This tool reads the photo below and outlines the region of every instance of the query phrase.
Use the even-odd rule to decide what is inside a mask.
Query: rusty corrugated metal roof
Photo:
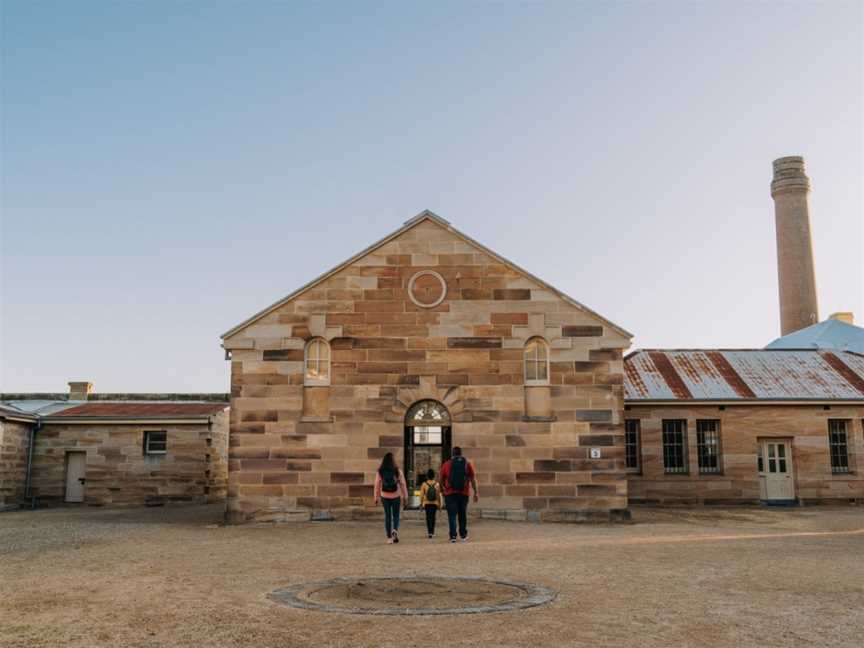
[[[841,351],[748,349],[744,350],[638,350],[625,357],[625,399],[630,401],[651,400],[675,401],[704,400],[864,400],[864,355]]]
[[[108,417],[161,418],[170,417],[175,418],[208,416],[222,411],[228,407],[228,403],[200,403],[178,402],[165,403],[141,402],[89,402],[52,413],[50,417]]]

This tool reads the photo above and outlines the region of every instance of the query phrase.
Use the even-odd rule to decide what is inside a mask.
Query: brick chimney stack
[[[68,383],[69,387],[69,400],[73,401],[88,400],[88,396],[93,390],[93,384],[85,381],[73,381]]]
[[[775,203],[775,217],[777,248],[781,329],[781,335],[786,335],[816,323],[819,319],[810,226],[808,196],[811,186],[804,169],[804,159],[798,155],[774,159],[771,193]]]

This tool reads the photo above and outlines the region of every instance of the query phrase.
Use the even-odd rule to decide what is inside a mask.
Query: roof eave
[[[855,405],[864,406],[864,398],[858,399],[797,398],[717,399],[630,399],[625,397],[624,402],[627,406],[638,405],[755,405],[775,405],[779,404],[786,405],[798,404],[811,405]]]
[[[46,416],[42,418],[43,424],[166,424],[193,424],[208,423],[213,415],[196,415],[194,416],[166,416],[162,417],[154,416]]]

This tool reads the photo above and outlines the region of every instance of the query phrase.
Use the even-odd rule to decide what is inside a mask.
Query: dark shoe
[[[394,543],[399,543],[398,532],[394,530],[392,534],[392,538]]]
[[[457,541],[455,537],[451,537],[450,540],[451,543],[456,543]]]

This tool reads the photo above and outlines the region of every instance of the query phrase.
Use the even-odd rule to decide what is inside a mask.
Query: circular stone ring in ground
[[[530,584],[473,577],[428,577],[339,578],[326,581],[299,584],[271,592],[269,598],[279,603],[301,609],[352,614],[385,615],[443,615],[488,613],[524,609],[547,604],[555,599],[556,592],[548,588]]]

